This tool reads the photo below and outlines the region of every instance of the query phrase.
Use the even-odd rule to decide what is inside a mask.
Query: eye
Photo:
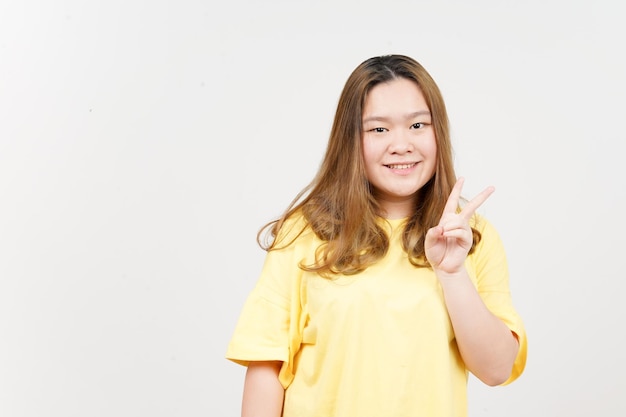
[[[388,130],[387,129],[382,127],[378,127],[367,130],[370,132],[381,133],[383,133]]]
[[[425,124],[421,122],[418,122],[411,125],[412,130],[413,129],[421,129],[425,127]]]

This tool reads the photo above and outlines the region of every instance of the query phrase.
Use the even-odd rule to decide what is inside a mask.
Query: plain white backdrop
[[[353,67],[373,55],[403,53],[420,60],[438,82],[449,107],[458,174],[467,177],[465,194],[470,197],[487,185],[496,185],[496,193],[479,209],[500,231],[509,256],[514,303],[526,322],[530,353],[525,374],[511,386],[490,388],[470,379],[470,416],[626,416],[623,349],[625,220],[624,121],[626,93],[623,14],[617,1],[355,1],[223,1],[159,0],[60,1],[4,0],[0,4],[0,417],[238,416],[244,369],[222,358],[242,305],[257,278],[264,254],[254,243],[258,227],[278,215],[315,173],[323,153],[340,90]]]

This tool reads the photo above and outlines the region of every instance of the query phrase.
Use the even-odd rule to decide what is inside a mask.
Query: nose
[[[402,154],[409,153],[413,151],[413,145],[410,136],[410,132],[407,130],[396,129],[390,136],[391,142],[390,140],[389,149],[390,153],[397,154]]]

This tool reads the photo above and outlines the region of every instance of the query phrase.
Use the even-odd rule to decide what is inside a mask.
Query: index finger
[[[459,203],[460,196],[464,181],[464,177],[460,177],[455,184],[449,196],[443,211],[443,214],[450,213],[456,213]]]
[[[480,207],[495,190],[495,187],[489,186],[476,196],[464,206],[460,213],[462,217],[468,220],[472,217],[478,207]]]

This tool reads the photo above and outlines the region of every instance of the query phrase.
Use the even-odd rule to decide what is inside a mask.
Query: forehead
[[[429,109],[423,94],[417,83],[411,80],[404,78],[397,78],[390,81],[378,84],[371,89],[366,96],[363,111],[363,117],[380,116],[428,111]]]

